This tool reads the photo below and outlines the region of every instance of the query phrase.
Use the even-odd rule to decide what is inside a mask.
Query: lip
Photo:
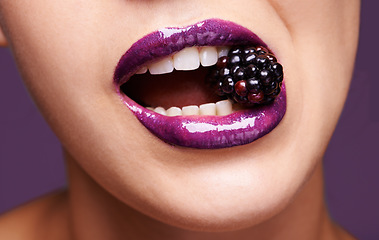
[[[122,93],[120,86],[128,80],[143,65],[149,62],[181,50],[186,47],[199,46],[259,45],[267,48],[266,44],[255,34],[246,28],[232,22],[219,19],[209,19],[186,27],[174,27],[166,28],[150,33],[136,42],[131,47],[121,58],[116,68],[114,76],[114,82],[117,92],[124,103],[133,113],[140,122],[157,137],[170,144],[186,147],[204,149],[214,149],[231,147],[250,143],[272,131],[280,122],[286,111],[286,93],[284,81],[280,94],[271,104],[238,111],[226,116],[180,116],[170,117],[161,115],[143,107]]]

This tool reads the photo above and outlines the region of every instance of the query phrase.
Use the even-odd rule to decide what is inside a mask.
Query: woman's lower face
[[[357,42],[359,1],[354,1],[347,6],[342,0],[272,1],[255,0],[225,1],[48,1],[37,0],[27,4],[17,1],[4,1],[0,2],[1,25],[11,47],[26,85],[45,118],[61,141],[63,146],[95,181],[121,201],[149,216],[176,226],[192,229],[229,229],[257,224],[277,214],[285,208],[305,183],[321,159],[343,106],[351,77]],[[234,103],[233,110],[217,109],[202,113],[197,108],[197,116],[163,116],[146,107],[161,107],[165,109],[219,102],[231,96],[215,96],[215,89],[206,84],[205,77],[217,60],[212,60],[212,55],[222,56],[221,51],[242,44],[245,48],[266,45],[283,67],[284,77],[281,94],[272,102],[264,105]],[[209,59],[201,59],[202,49],[207,46]],[[211,39],[212,34],[226,38],[225,42]],[[133,75],[147,67],[149,71],[142,75]],[[189,63],[199,55],[198,62]],[[180,52],[185,62],[180,63]],[[194,108],[184,108],[182,113]]]

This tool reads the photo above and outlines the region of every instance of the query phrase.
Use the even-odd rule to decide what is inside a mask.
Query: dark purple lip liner
[[[169,55],[186,47],[199,46],[225,46],[234,45],[267,46],[259,37],[249,30],[235,23],[219,19],[209,19],[189,26],[178,28],[165,28],[147,35],[135,43],[131,47],[121,58],[115,70],[114,81],[118,93],[126,105],[134,114],[141,123],[155,135],[169,144],[202,149],[214,149],[231,147],[250,143],[272,131],[280,122],[286,111],[286,97],[285,84],[283,84],[281,93],[272,104],[241,111],[225,116],[179,116],[171,117],[160,115],[141,106],[132,100],[120,91],[120,86],[128,80],[137,71],[139,67],[153,60]]]

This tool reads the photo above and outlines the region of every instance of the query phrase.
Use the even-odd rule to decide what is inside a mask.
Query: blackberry
[[[235,46],[229,51],[228,56],[222,57],[218,60],[217,64],[211,69],[206,81],[210,85],[213,87],[218,95],[228,97],[236,102],[246,106],[251,106],[257,104],[268,104],[274,101],[279,94],[280,93],[283,79],[283,68],[281,64],[277,62],[276,57],[268,50],[261,46],[254,47],[250,46]]]
[[[247,80],[247,87],[249,91],[249,93],[252,93],[257,94],[257,93],[261,92],[262,88],[260,82],[261,81],[255,78],[251,78]]]
[[[237,82],[234,87],[235,89],[235,93],[242,97],[244,97],[248,94],[247,83],[245,80],[241,80]]]
[[[258,55],[255,53],[249,53],[245,55],[245,63],[248,64],[253,64],[257,61]]]
[[[223,68],[227,66],[228,58],[229,57],[225,56],[220,58],[219,57],[217,64],[215,65],[219,68]]]
[[[245,74],[245,70],[239,66],[236,66],[231,69],[231,73],[234,80],[239,81],[237,80],[242,80],[246,79]]]
[[[228,76],[224,78],[221,82],[221,89],[224,93],[228,94],[233,92],[234,90],[234,85],[235,85],[232,77]]]

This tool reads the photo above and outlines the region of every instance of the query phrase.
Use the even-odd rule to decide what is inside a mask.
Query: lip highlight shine
[[[138,104],[121,92],[120,87],[125,82],[143,65],[154,60],[171,54],[187,47],[198,46],[228,46],[232,45],[267,46],[259,37],[249,30],[233,22],[217,19],[209,19],[189,26],[178,28],[166,28],[147,35],[135,43],[131,47],[121,58],[115,71],[114,82],[118,93],[125,104],[134,114],[141,123],[156,136],[169,144],[192,148],[207,149],[214,149],[231,147],[250,143],[272,131],[280,122],[286,111],[286,97],[285,84],[283,84],[281,92],[273,103],[235,112],[226,116],[182,116],[168,117],[147,109]]]

